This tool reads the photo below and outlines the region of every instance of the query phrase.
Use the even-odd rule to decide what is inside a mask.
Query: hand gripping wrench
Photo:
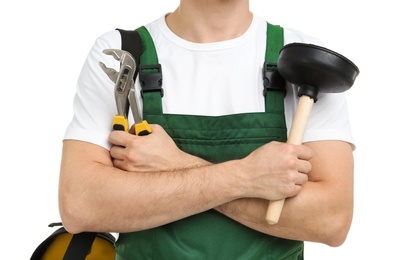
[[[131,108],[135,123],[135,135],[146,135],[152,132],[150,127],[146,120],[142,120],[142,117],[139,112],[135,92],[134,82],[133,78],[136,71],[136,62],[130,53],[126,51],[118,49],[104,49],[103,54],[112,55],[116,60],[120,61],[120,68],[119,72],[111,68],[106,67],[105,63],[99,62],[100,67],[115,84],[115,99],[117,107],[117,113],[114,117],[112,124],[113,130],[121,130],[129,133],[129,125],[127,117],[128,117],[129,106]]]

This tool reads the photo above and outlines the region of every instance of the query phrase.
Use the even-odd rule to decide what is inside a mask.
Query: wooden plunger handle
[[[287,142],[291,144],[298,145],[302,144],[304,134],[310,114],[312,108],[314,103],[314,99],[308,96],[303,95],[305,96],[301,96],[295,114],[289,134]],[[266,221],[270,224],[275,224],[278,222],[285,200],[285,199],[275,201],[270,201],[268,207],[266,215]]]

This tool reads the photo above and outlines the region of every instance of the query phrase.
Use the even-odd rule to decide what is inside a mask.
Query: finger
[[[298,154],[298,158],[302,160],[310,160],[313,156],[313,150],[310,148],[306,146],[302,145],[298,147],[300,148],[300,150]]]
[[[124,154],[124,147],[120,146],[112,146],[112,148],[110,150],[110,155],[113,159],[117,159],[122,160],[124,159],[123,152]]]
[[[298,172],[302,173],[307,174],[312,170],[312,166],[310,162],[309,161],[301,160],[300,159],[298,166]]]
[[[112,160],[114,167],[122,170],[126,170],[125,168],[125,164],[123,160],[116,159],[112,159]]]
[[[297,185],[305,185],[303,184],[307,183],[308,179],[308,175],[306,174],[300,173],[298,179],[295,183]]]
[[[127,139],[128,137],[129,139],[129,133],[127,133],[123,131],[112,131],[109,136],[109,142],[114,145],[119,146],[125,146]]]

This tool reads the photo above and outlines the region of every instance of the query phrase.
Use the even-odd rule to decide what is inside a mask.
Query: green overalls
[[[272,72],[277,68],[271,64],[277,60],[280,49],[283,45],[283,28],[268,24],[268,31],[266,56],[264,69],[265,101],[265,112],[228,115],[216,117],[166,114],[163,113],[161,99],[163,93],[160,82],[160,66],[143,66],[143,64],[158,64],[157,57],[150,36],[145,28],[139,28],[144,52],[140,59],[141,65],[139,73],[143,91],[144,117],[148,122],[161,125],[174,140],[180,149],[214,163],[243,158],[257,148],[270,141],[276,141],[285,142],[287,132],[284,113],[284,91],[275,88],[268,83],[271,79]],[[267,235],[248,228],[214,210],[209,210],[163,226],[143,231],[128,233],[121,233],[116,244],[116,260],[153,259],[175,259],[179,260],[188,259],[229,259],[234,260],[241,259],[246,260],[250,259],[295,260],[303,259],[303,242],[283,239]],[[153,83],[157,83],[155,87],[151,87]]]

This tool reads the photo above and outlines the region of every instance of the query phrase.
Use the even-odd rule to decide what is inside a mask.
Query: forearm
[[[330,196],[327,196],[327,191],[319,190],[320,184],[310,182],[303,186],[302,192],[296,196],[285,200],[285,204],[278,223],[273,225],[268,224],[265,219],[267,208],[270,201],[259,199],[241,199],[216,207],[216,210],[244,225],[263,233],[287,239],[317,242],[324,243],[333,246],[339,246],[344,240],[351,223],[352,207],[352,201],[346,199],[348,196],[343,197],[337,201],[333,201]]]
[[[178,153],[174,147],[160,156],[144,153],[154,149],[143,149],[137,154],[142,156],[132,156],[134,152],[127,152],[117,147],[115,154],[115,166],[113,165],[109,151],[95,145],[78,141],[65,141],[64,146],[60,182],[60,210],[64,224],[70,232],[93,231],[104,231],[125,232],[151,228],[184,218],[241,198],[261,198],[271,200],[295,196],[300,192],[301,187],[307,180],[306,172],[310,171],[310,166],[306,159],[311,156],[310,151],[303,147],[274,142],[266,144],[242,159],[213,165],[191,155]],[[134,138],[142,142],[154,139]],[[146,158],[139,160],[128,160],[125,158],[142,158]],[[125,165],[133,170],[121,170]],[[169,157],[175,157],[174,161],[168,163]],[[133,138],[129,135],[118,134],[126,138]],[[141,147],[135,143],[136,148]],[[275,155],[271,157],[264,154]],[[155,160],[149,159],[155,156]]]
[[[334,246],[340,246],[346,238],[351,224],[353,212],[353,159],[350,146],[346,143],[340,142],[328,141],[307,144],[314,150],[314,156],[312,160],[313,169],[309,174],[309,181],[302,186],[302,190],[298,195],[286,199],[278,224],[270,225],[265,221],[266,211],[270,201],[258,199],[240,199],[215,208],[219,211],[244,225],[264,233],[279,237],[296,240],[319,242]]]
[[[239,182],[232,177],[230,167],[233,162],[217,165],[198,167],[206,163],[193,160],[195,167],[190,169],[175,170],[171,172],[154,172],[138,173],[126,172],[116,168],[108,160],[89,162],[89,160],[79,160],[86,158],[89,153],[89,144],[81,144],[78,148],[78,142],[65,142],[64,147],[64,156],[62,160],[59,197],[61,214],[64,224],[71,232],[92,231],[102,231],[125,232],[151,228],[171,222],[212,208],[237,198]],[[81,165],[80,161],[88,162]],[[102,158],[109,158],[108,154]],[[72,145],[77,146],[73,150]],[[80,180],[73,183],[72,180]]]

